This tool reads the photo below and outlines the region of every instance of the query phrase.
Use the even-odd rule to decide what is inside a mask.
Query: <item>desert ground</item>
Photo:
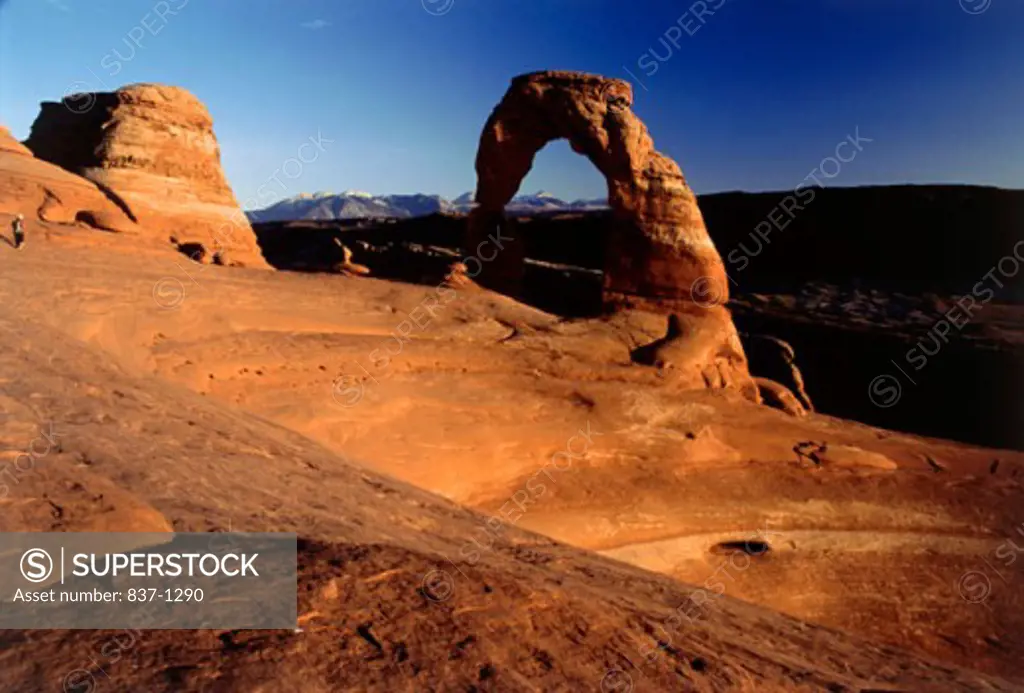
[[[801,230],[754,254],[751,272],[735,266],[734,251],[756,219],[773,216],[771,196],[701,202],[631,109],[630,84],[587,73],[544,71],[515,77],[481,134],[476,205],[468,214],[375,224],[303,223],[250,226],[222,170],[211,116],[197,98],[180,88],[148,83],[45,103],[24,145],[0,128],[0,230],[23,214],[27,246],[0,241],[0,531],[291,532],[298,534],[298,627],[284,631],[3,631],[0,668],[11,691],[602,691],[1013,691],[1024,687],[1023,449],[1018,388],[1024,318],[1020,306],[1016,193],[982,188],[826,191]],[[562,137],[607,175],[611,214],[509,220],[503,212],[541,146]],[[988,233],[952,270],[945,255],[961,247],[960,219],[981,208]],[[895,207],[947,225],[916,225],[877,254],[893,227],[871,223]],[[891,369],[914,363],[927,338],[937,346],[920,381],[894,387]],[[953,316],[967,292],[981,304],[968,318]],[[813,232],[839,216],[852,226],[834,235]]]
[[[633,364],[629,351],[663,333],[660,321],[633,316],[563,319],[474,286],[452,289],[367,278],[200,265],[157,245],[79,226],[34,222],[25,250],[2,246],[4,445],[11,460],[51,421],[61,443],[10,486],[4,531],[118,529],[297,531],[301,537],[301,633],[146,632],[102,682],[114,690],[260,690],[628,690],[833,690],[1015,690],[1024,653],[1020,571],[1003,565],[1020,526],[1022,454],[888,431],[815,413],[799,419],[746,401],[729,391],[675,391],[655,368]],[[4,667],[13,690],[44,690],[85,660],[105,635],[84,631],[5,634]]]

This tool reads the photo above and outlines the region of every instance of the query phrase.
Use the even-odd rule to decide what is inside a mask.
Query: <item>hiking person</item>
[[[12,223],[12,230],[14,243],[14,247],[18,249],[22,248],[25,242],[25,237],[23,224],[24,216],[19,213],[15,217]]]

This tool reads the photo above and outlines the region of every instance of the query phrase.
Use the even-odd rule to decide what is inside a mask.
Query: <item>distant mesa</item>
[[[176,239],[181,243],[200,243],[207,251],[208,256],[224,264],[266,267],[248,220],[241,210],[223,172],[212,120],[205,106],[189,92],[181,88],[154,84],[135,84],[114,91],[69,97],[70,101],[44,103],[25,144],[38,157],[91,180],[147,233]]]

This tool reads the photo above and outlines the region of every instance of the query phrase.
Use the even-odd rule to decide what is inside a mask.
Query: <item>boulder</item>
[[[333,243],[342,251],[342,260],[334,265],[334,272],[348,276],[366,276],[370,274],[369,267],[353,262],[353,252],[337,238],[333,238]]]
[[[210,114],[197,98],[184,89],[156,84],[135,84],[111,92],[72,95],[57,103],[44,103],[25,144],[38,157],[93,181],[149,234],[155,234],[167,240],[174,236],[177,243],[196,243],[204,246],[205,254],[223,264],[267,267],[250,226],[224,176]]]
[[[662,375],[680,389],[736,389],[753,402],[761,402],[758,386],[751,377],[742,345],[728,310],[720,305],[706,308],[686,309],[668,316],[665,336],[631,350],[631,359],[634,363],[656,367]]]
[[[809,412],[814,411],[814,406],[806,390],[803,376],[796,362],[795,350],[789,343],[769,335],[752,334],[744,336],[744,348],[752,371],[766,379],[773,381],[787,390],[798,402],[797,410]],[[777,390],[769,384],[766,388],[761,388],[767,402],[771,397],[766,396],[765,389],[773,391],[772,397]],[[789,410],[790,406],[782,406],[781,408]]]
[[[806,459],[817,466],[836,467],[850,469],[866,469],[892,471],[898,469],[899,465],[890,458],[885,455],[850,445],[819,443],[812,441],[799,443],[794,449],[800,461]]]

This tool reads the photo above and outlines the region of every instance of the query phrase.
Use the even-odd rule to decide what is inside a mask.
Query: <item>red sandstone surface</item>
[[[185,89],[155,84],[136,84],[108,93],[80,94],[60,102],[44,103],[26,144],[38,157],[89,179],[108,191],[150,235],[180,244],[199,243],[205,250],[204,256],[224,264],[265,267],[250,226],[224,176],[212,119],[204,105]]]
[[[0,664],[10,691],[67,689],[67,676],[83,668],[111,691],[557,690],[642,691],[1019,691],[1024,627],[1021,571],[990,572],[1020,528],[1024,454],[886,430],[812,411],[801,380],[791,373],[788,394],[805,402],[789,413],[759,404],[729,378],[751,375],[729,311],[723,305],[701,306],[685,288],[695,266],[713,271],[720,261],[676,166],[655,153],[618,84],[599,78],[546,73],[513,81],[511,103],[548,98],[582,116],[580,149],[598,161],[618,133],[637,146],[614,218],[633,220],[617,243],[643,242],[667,258],[670,294],[640,263],[634,289],[653,300],[571,320],[450,276],[433,285],[375,278],[372,258],[333,237],[335,275],[261,271],[255,241],[238,249],[254,268],[192,264],[165,242],[171,218],[180,242],[211,243],[210,218],[161,199],[147,184],[162,176],[217,185],[209,150],[190,167],[158,169],[145,145],[146,122],[180,118],[181,93],[148,87],[116,92],[102,116],[123,130],[91,165],[65,164],[102,182],[138,217],[137,232],[109,235],[80,220],[31,219],[32,242],[19,253],[1,245],[0,462],[12,463],[48,423],[60,433],[61,445],[34,460],[0,498],[2,531],[292,531],[300,534],[298,631],[149,631],[94,669],[110,633],[82,631],[0,633]],[[0,148],[6,213],[34,203],[39,189],[98,191],[84,179],[40,161],[9,142]],[[720,356],[735,334],[734,370],[705,372]],[[670,192],[650,198],[656,171],[672,173]],[[800,351],[772,341],[785,366],[800,362]],[[501,140],[502,106],[484,131]],[[33,139],[64,117],[49,109]],[[604,291],[632,280],[610,268]],[[226,211],[232,206],[220,191],[211,204]],[[152,105],[167,95],[169,116]]]
[[[36,220],[67,224],[76,224],[111,231],[133,232],[138,226],[127,215],[105,196],[95,184],[57,166],[35,158],[30,150],[12,137],[6,128],[0,127],[0,212],[23,215],[31,223]]]

